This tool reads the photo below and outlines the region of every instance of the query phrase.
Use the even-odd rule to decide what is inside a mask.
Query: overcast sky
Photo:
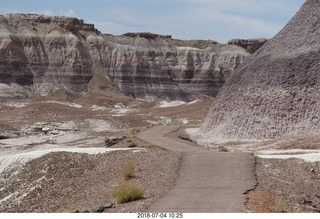
[[[171,35],[175,38],[182,39],[211,39],[224,43],[233,38],[255,38],[259,37],[270,38],[282,29],[303,4],[305,0],[156,0],[78,0],[54,0],[50,1],[38,0],[0,0],[0,14],[21,12],[22,13],[35,13],[51,15],[61,15],[77,17],[83,19],[88,23],[94,23],[98,29],[104,33],[119,35],[128,32],[152,32],[162,34]]]

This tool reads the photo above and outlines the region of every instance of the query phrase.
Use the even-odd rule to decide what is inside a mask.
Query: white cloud
[[[297,1],[287,0],[280,0],[282,1],[276,0],[236,0],[238,1],[232,0],[185,0],[191,4],[195,6],[195,7],[200,6],[207,8],[209,8],[214,11],[222,11],[237,12],[241,12],[251,14],[251,13],[262,14],[291,14],[297,9],[290,6],[297,4]],[[302,0],[298,0],[298,2],[300,1]]]
[[[32,13],[44,15],[53,16],[54,14],[54,12],[50,9],[45,9],[47,10],[37,11],[32,12]]]
[[[116,29],[121,32],[138,31],[147,31],[165,34],[171,34],[174,38],[191,39],[197,38],[200,39],[213,39],[221,42],[225,42],[232,38],[249,38],[264,37],[268,38],[272,37],[288,22],[300,5],[296,0],[293,4],[291,0],[236,0],[177,0],[181,7],[167,8],[165,7],[158,10],[147,10],[144,6],[136,7],[116,8],[116,10],[109,10],[115,19],[113,22],[118,24]],[[163,5],[167,5],[168,1],[164,1]],[[174,0],[173,3],[178,3]]]
[[[38,11],[29,11],[23,7],[2,5],[0,12],[13,12],[36,13],[50,15],[61,15],[71,17],[78,17],[82,19],[89,20],[90,23],[94,23],[101,32],[118,35],[128,32],[135,32],[148,31],[163,34],[171,35],[175,38],[186,39],[213,39],[221,42],[225,42],[232,38],[247,38],[264,37],[269,38],[275,35],[290,19],[305,0],[199,0],[164,0],[160,1],[140,0],[121,0],[113,1],[91,0],[91,2],[73,4],[69,1],[56,0],[55,3],[46,4],[47,10],[38,9],[36,4],[29,6]],[[20,10],[11,10],[14,8],[20,8]]]
[[[70,9],[68,10],[60,10],[59,13],[60,16],[72,17],[76,17],[76,14],[74,10]]]
[[[4,8],[0,10],[1,15],[2,14],[15,13],[27,13],[36,14],[52,16],[55,15],[53,11],[51,9],[47,9],[39,11],[36,10],[32,11],[27,11],[19,9],[12,9],[8,8]]]
[[[206,25],[206,28],[210,30],[210,32],[216,36],[220,36],[218,40],[224,41],[233,37],[258,37],[258,35],[266,37],[272,37],[275,33],[281,29],[281,25],[278,25],[269,21],[253,17],[248,17],[226,12],[213,10],[209,8],[202,8],[200,9],[192,9],[192,14],[196,14],[196,16],[192,18],[194,20],[188,22],[193,24],[189,26],[192,26],[196,30],[206,29],[200,24]]]

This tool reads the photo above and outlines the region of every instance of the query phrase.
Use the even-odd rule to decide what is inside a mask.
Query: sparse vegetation
[[[128,147],[131,148],[136,148],[138,146],[136,142],[131,142]]]
[[[229,151],[226,147],[222,146],[221,145],[218,149],[219,152],[229,152]]]
[[[138,182],[132,181],[126,181],[119,186],[114,189],[112,193],[113,197],[115,198],[117,203],[120,204],[141,199],[144,197],[144,192],[145,192],[143,188],[136,183]]]
[[[131,129],[130,133],[134,135],[135,134],[140,132],[142,131],[138,128],[135,128]]]
[[[153,144],[146,144],[142,147],[149,149],[155,149],[158,147]]]
[[[286,212],[286,205],[284,201],[281,197],[277,196],[275,199],[275,211],[278,212]]]
[[[136,163],[133,159],[132,161],[130,161],[125,165],[123,166],[122,170],[122,174],[124,178],[126,181],[135,177],[136,175],[135,173]]]
[[[129,145],[128,147],[130,148],[134,148],[138,147],[138,144],[136,142],[132,141]]]

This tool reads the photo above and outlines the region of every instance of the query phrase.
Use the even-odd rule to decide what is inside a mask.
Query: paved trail
[[[242,193],[254,188],[256,184],[256,180],[254,172],[255,166],[255,159],[253,155],[249,153],[221,153],[213,152],[203,148],[190,145],[166,136],[169,133],[177,129],[179,127],[164,126],[166,127],[155,127],[139,134],[138,137],[143,140],[162,147],[172,151],[182,152],[182,161],[180,175],[173,189],[162,198],[153,204],[148,210],[150,212],[173,212],[196,213],[200,212],[207,213],[215,213],[242,212],[246,210],[245,202],[247,197]]]

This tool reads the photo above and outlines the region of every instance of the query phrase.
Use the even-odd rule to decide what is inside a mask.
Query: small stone
[[[88,212],[90,213],[99,213],[98,210],[99,209],[93,209]]]
[[[103,205],[101,206],[105,208],[105,209],[108,208],[112,208],[114,205],[115,204],[111,202],[107,202]]]
[[[104,208],[101,206],[97,208],[96,211],[97,213],[101,213],[104,212],[105,208]]]
[[[104,212],[106,209],[111,208],[115,205],[111,202],[106,202],[105,204],[99,207],[98,206],[97,212],[100,213]]]

